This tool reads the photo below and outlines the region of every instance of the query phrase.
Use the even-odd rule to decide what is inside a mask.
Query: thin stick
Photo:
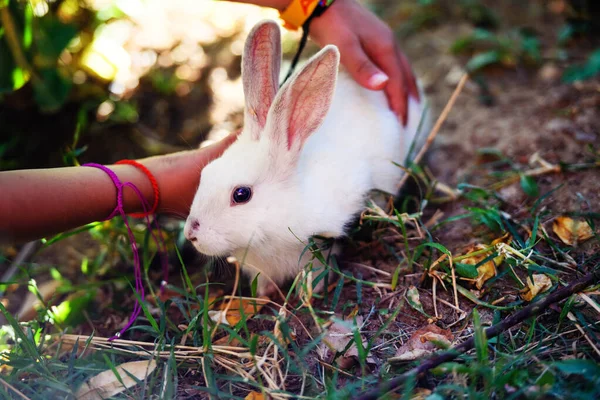
[[[13,261],[8,269],[4,273],[1,278],[1,282],[7,282],[11,280],[17,271],[19,267],[29,259],[37,250],[40,246],[41,242],[36,240],[26,243],[21,249]],[[4,290],[0,290],[0,296],[4,294]]]
[[[457,98],[463,89],[469,77],[469,76],[466,72],[462,77],[453,93],[429,134],[426,141],[419,151],[419,153],[414,157],[413,162],[415,164],[419,162],[431,145],[440,129],[442,125],[445,121],[454,105]],[[408,178],[409,174],[405,174],[398,185],[398,190],[402,187]]]
[[[575,317],[572,313],[573,312],[569,312],[568,311],[567,316],[574,324],[577,329],[582,335],[598,355],[600,356],[600,350],[589,337],[582,327],[577,323],[577,319]]]
[[[536,302],[529,305],[508,317],[501,322],[485,330],[485,337],[489,339],[497,336],[501,333],[518,324],[547,310],[550,305],[562,301],[570,296],[583,290],[589,286],[596,283],[600,280],[600,269],[592,272]],[[418,366],[388,381],[380,381],[378,385],[375,389],[357,397],[360,400],[375,400],[385,393],[396,390],[408,379],[420,375],[441,364],[450,361],[473,348],[475,343],[474,337],[471,338],[448,351],[442,352],[424,361]]]
[[[11,390],[12,391],[21,398],[26,400],[30,400],[30,399],[13,386],[7,382],[3,379],[0,379],[0,383]]]

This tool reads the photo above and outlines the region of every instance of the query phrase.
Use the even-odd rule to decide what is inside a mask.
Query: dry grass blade
[[[588,294],[582,293],[577,294],[595,310],[599,313],[600,313],[600,307],[597,302],[596,302],[587,295]]]
[[[167,360],[171,355],[170,346],[166,345],[164,351],[154,351],[156,344],[148,342],[133,341],[120,339],[109,341],[108,338],[98,337],[94,337],[90,339],[90,347],[98,349],[105,349],[109,348],[118,350],[129,354],[133,354],[145,357],[156,356]],[[205,353],[205,349],[199,347],[176,345],[174,347],[174,356],[179,361],[192,359],[202,357]],[[247,348],[234,346],[212,345],[212,351],[216,354],[232,356],[238,358],[248,357]],[[90,338],[87,336],[66,334],[61,336],[60,340],[66,344],[73,344],[78,340],[80,344],[85,342]],[[131,350],[132,346],[135,350]]]
[[[598,356],[600,356],[600,350],[590,338],[581,326],[577,321],[577,318],[571,313],[573,312],[568,312],[567,315],[568,319],[573,322],[576,328],[582,335],[586,340],[590,346],[591,346]]]

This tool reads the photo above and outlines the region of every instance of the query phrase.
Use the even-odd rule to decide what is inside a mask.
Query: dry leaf
[[[447,346],[450,346],[453,339],[454,338],[450,330],[446,330],[439,328],[437,325],[431,324],[416,330],[407,342],[397,350],[395,357],[392,358],[388,361],[412,361],[432,353],[438,349],[436,342],[443,343]]]
[[[593,232],[588,222],[581,220],[574,220],[570,217],[562,216],[556,218],[553,223],[553,231],[562,241],[564,243],[571,246],[584,241],[592,237],[593,237]]]
[[[142,361],[137,361],[120,364],[116,369],[123,383],[119,382],[112,370],[106,370],[88,380],[82,384],[75,394],[76,400],[99,400],[109,398],[124,391],[125,390],[136,385],[137,381],[133,379],[130,375],[134,376],[138,380],[142,381],[156,369],[156,362],[153,360],[144,360]]]
[[[491,260],[481,265],[477,269],[478,275],[475,281],[475,284],[478,290],[481,290],[485,282],[495,276],[496,276],[496,269],[492,259]]]
[[[257,298],[235,298],[231,300],[231,305],[229,305],[230,301],[229,299],[225,299],[220,305],[217,310],[208,311],[208,315],[214,322],[232,326],[235,326],[242,318],[242,313],[245,319],[248,319],[259,313],[263,306],[269,302],[269,298],[265,296]]]
[[[424,400],[428,398],[432,393],[432,391],[428,389],[424,388],[416,388],[410,398],[410,400]]]
[[[319,356],[328,363],[336,353],[343,352],[351,341],[354,341],[353,331],[351,326],[347,323],[353,324],[353,318],[345,319],[345,323],[337,321],[328,327],[327,332],[318,349]],[[352,343],[346,352],[337,359],[338,366],[343,369],[348,368],[355,364],[358,358],[358,350],[356,347],[356,343]],[[364,319],[360,316],[356,316],[356,326],[360,327]],[[370,357],[367,360],[368,363],[375,362]],[[366,346],[366,340],[362,340],[363,347]]]
[[[245,398],[245,400],[264,400],[265,398],[263,394],[258,392],[250,392]]]
[[[477,276],[473,281],[477,289],[481,290],[486,281],[497,275],[496,267],[504,260],[504,254],[499,254],[499,255],[477,267]],[[481,254],[470,256],[460,261],[464,264],[476,265],[493,254],[492,250]],[[481,244],[477,244],[472,246],[464,252],[465,255],[486,249],[488,246]],[[495,240],[491,243],[492,247],[499,243],[507,243],[511,241],[511,236],[507,234]]]
[[[526,301],[531,301],[537,294],[542,293],[549,289],[552,285],[552,281],[546,275],[542,274],[533,274],[533,283],[530,277],[527,278],[527,287],[521,291],[521,297]]]
[[[5,352],[4,354],[0,354],[0,376],[10,374],[13,369],[13,367],[7,363],[11,362]]]
[[[28,321],[36,317],[37,310],[43,305],[39,298],[40,297],[42,298],[44,303],[48,302],[56,292],[56,289],[61,285],[61,281],[52,280],[40,284],[37,288],[39,296],[29,291],[26,296],[20,309],[17,315],[19,321]]]
[[[211,344],[215,345],[219,345],[228,346],[240,347],[240,343],[238,339],[236,338],[230,339],[230,335],[226,335],[216,340]]]
[[[411,285],[407,291],[406,295],[409,305],[418,311],[419,311],[423,314],[427,315],[424,311],[422,304],[420,301],[420,296],[417,288],[416,287]]]

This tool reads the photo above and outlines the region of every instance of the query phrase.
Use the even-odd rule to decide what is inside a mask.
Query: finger
[[[200,170],[213,160],[220,157],[230,145],[236,141],[239,134],[242,131],[240,130],[230,134],[217,142],[211,144],[200,148],[199,150],[194,151],[199,153],[197,153],[197,162]]]
[[[408,80],[406,76],[405,70],[403,67],[401,59],[401,52],[396,44],[394,53],[396,57],[397,64],[400,71],[399,76],[399,84],[398,88],[401,101],[402,113],[401,111],[403,125],[406,126],[408,121],[408,99],[409,95]]]
[[[219,157],[230,145],[236,141],[238,136],[242,132],[239,129],[238,131],[231,133],[227,136],[219,141],[207,147],[206,146],[207,153],[207,157],[211,159]]]
[[[406,82],[408,86],[409,95],[414,97],[418,101],[420,100],[420,96],[416,81],[416,77],[415,76],[408,60],[404,53],[400,49],[399,51],[400,59]]]
[[[403,72],[402,65],[398,56],[398,51],[397,46],[393,45],[388,48],[384,46],[377,48],[368,47],[368,44],[363,44],[374,61],[390,78],[385,88],[385,91],[391,110],[400,117],[403,125],[406,125],[407,119],[407,95]]]
[[[353,78],[361,85],[368,89],[375,90],[381,90],[389,81],[389,76],[375,65],[368,56],[358,40],[353,40],[345,44],[339,46],[342,63]]]
[[[385,88],[385,92],[390,108],[401,120],[404,126],[407,121],[407,96],[404,74],[401,61],[399,55],[399,50],[393,35],[391,32],[377,34],[377,41],[371,35],[360,38],[363,47],[373,62],[387,74],[390,78]]]

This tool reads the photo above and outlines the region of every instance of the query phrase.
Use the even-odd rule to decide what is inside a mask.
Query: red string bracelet
[[[149,180],[152,186],[153,190],[154,200],[153,205],[150,211],[142,213],[130,213],[129,215],[136,218],[142,218],[146,217],[155,213],[158,207],[159,201],[159,189],[158,184],[155,178],[151,172],[143,165],[137,161],[131,160],[125,159],[127,160],[120,160],[114,164],[123,164],[130,165],[135,167],[144,173]]]
[[[88,163],[81,166],[98,168],[106,173],[111,179],[117,190],[117,204],[115,208],[105,220],[109,220],[118,215],[122,217],[126,226],[128,236],[131,244],[134,261],[134,270],[135,290],[140,300],[144,299],[145,295],[142,277],[142,269],[139,252],[136,243],[135,238],[129,224],[124,210],[123,195],[123,191],[124,187],[130,187],[140,199],[146,220],[148,229],[157,246],[158,251],[160,255],[164,276],[160,286],[161,295],[167,283],[168,275],[168,270],[167,249],[160,231],[156,217],[152,223],[149,217],[150,213],[145,211],[149,208],[146,200],[138,188],[132,182],[121,182],[117,175],[111,170],[104,165],[93,163]],[[142,308],[137,297],[132,314],[127,323],[121,330],[110,338],[109,341],[119,338],[130,327],[141,312]],[[153,231],[153,227],[157,229],[158,235]]]

